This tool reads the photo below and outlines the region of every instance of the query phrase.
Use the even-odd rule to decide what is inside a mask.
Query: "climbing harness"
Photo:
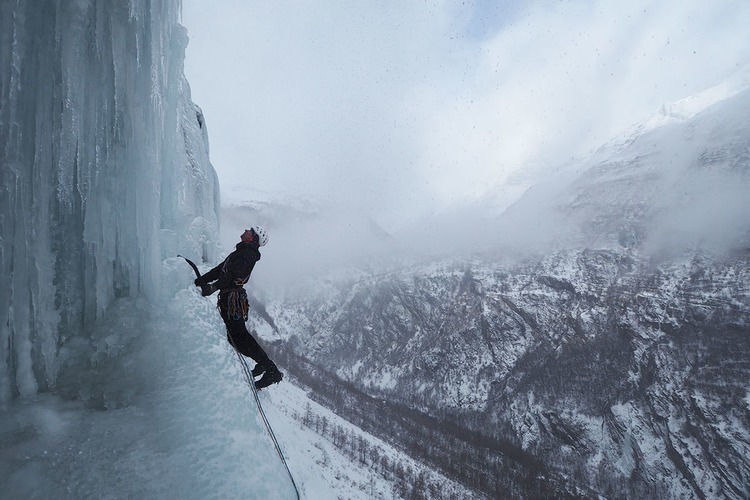
[[[277,453],[281,461],[285,468],[289,478],[295,491],[297,500],[301,498],[299,490],[270,423],[265,413],[258,395],[258,391],[255,385],[254,378],[245,358],[237,349],[229,335],[228,338],[230,343],[236,354],[239,361],[247,383],[250,387],[257,407],[262,419],[267,432],[271,438]],[[238,315],[242,314],[247,321],[247,302],[245,289],[241,288],[241,293],[233,291],[229,293],[235,295],[234,299],[238,302],[244,297],[244,306],[238,304],[239,310],[236,306],[233,312],[230,300],[229,312]],[[192,268],[199,279],[201,275],[196,265],[189,259],[183,256],[179,255],[177,256],[185,259]]]
[[[218,303],[218,307],[225,312],[230,319],[237,321],[241,319],[247,322],[249,310],[249,305],[246,292],[244,288],[240,288],[238,289],[233,289],[222,294],[220,296]]]

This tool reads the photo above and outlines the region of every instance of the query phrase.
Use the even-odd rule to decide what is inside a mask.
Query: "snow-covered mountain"
[[[631,248],[652,253],[668,253],[689,247],[718,252],[747,246],[750,214],[746,194],[749,187],[747,170],[748,124],[744,111],[750,104],[750,91],[746,88],[696,113],[685,112],[646,121],[602,147],[589,160],[569,165],[554,177],[531,188],[505,215],[503,236],[513,242],[546,243],[546,248],[557,247]]]
[[[589,160],[563,168],[557,177],[532,188],[489,226],[495,250],[471,257],[447,259],[318,285],[316,293],[287,293],[266,304],[287,347],[333,380],[340,380],[377,399],[400,404],[405,412],[416,410],[500,441],[494,463],[486,457],[475,465],[511,463],[500,482],[482,486],[488,496],[547,494],[644,498],[718,497],[744,498],[750,495],[750,395],[746,381],[750,372],[750,146],[750,90],[734,91],[723,99],[713,98],[707,108],[638,127],[597,151]],[[354,405],[344,405],[335,411],[360,419]],[[470,485],[474,480],[457,471],[454,479]],[[258,321],[258,329],[270,335],[269,327]],[[461,447],[455,454],[469,453],[471,446]],[[398,437],[408,444],[409,432]],[[529,485],[530,476],[542,481]]]
[[[315,391],[304,391],[299,380],[287,376],[287,383],[281,384],[264,396],[264,406],[288,458],[290,469],[301,489],[302,498],[365,500],[420,497],[443,498],[470,498],[476,496],[476,492],[444,476],[430,465],[411,457],[388,442],[368,433],[313,399]]]

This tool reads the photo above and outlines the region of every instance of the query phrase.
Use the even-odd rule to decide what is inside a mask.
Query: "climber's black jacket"
[[[261,257],[257,243],[253,242],[241,242],[236,245],[236,249],[226,257],[224,261],[203,275],[195,281],[196,285],[200,286],[208,284],[215,281],[214,284],[218,290],[222,291],[240,288],[248,281],[255,264]]]

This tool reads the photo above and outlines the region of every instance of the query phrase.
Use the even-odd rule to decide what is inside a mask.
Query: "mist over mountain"
[[[297,206],[290,200],[251,205],[239,203],[225,209],[225,228],[232,225],[230,242],[244,221],[255,217],[265,220],[281,234],[280,253],[294,247],[294,238],[322,247],[308,263],[311,268],[331,255],[334,261],[363,262],[379,255],[382,262],[485,255],[496,259],[525,258],[558,249],[595,248],[626,249],[655,257],[679,254],[687,248],[722,253],[749,245],[746,158],[747,121],[742,110],[748,106],[747,70],[729,80],[700,94],[660,108],[655,115],[629,129],[585,158],[562,161],[560,165],[528,168],[476,201],[459,202],[406,224],[380,228],[370,217],[347,211],[345,207],[316,207],[308,203]]]
[[[481,486],[484,495],[537,495],[542,490],[558,495],[646,498],[709,497],[744,498],[749,494],[750,406],[746,382],[750,367],[750,303],[748,299],[750,252],[750,125],[750,89],[688,100],[705,104],[687,110],[678,103],[600,148],[587,160],[564,164],[553,176],[531,186],[500,215],[476,206],[437,218],[417,238],[429,248],[396,268],[354,273],[268,297],[267,308],[285,341],[280,347],[308,360],[327,376],[351,384],[375,398],[390,401],[507,443],[496,459],[511,469],[498,484]],[[479,487],[474,476],[468,474],[459,480]],[[544,486],[528,483],[528,477],[545,478]],[[257,320],[256,329],[269,335],[268,326]],[[520,458],[526,452],[540,463]],[[481,471],[485,460],[472,463]],[[338,411],[357,413],[344,405]]]
[[[501,193],[492,192],[479,202],[439,214],[402,233],[403,238],[416,238],[425,247],[441,249],[445,255],[468,255],[499,250],[500,256],[536,254],[563,248],[625,248],[653,255],[678,253],[685,248],[722,252],[748,246],[747,159],[747,120],[743,111],[749,104],[747,71],[743,71],[726,83],[659,110],[657,114],[604,145],[587,159],[567,161],[510,185]]]
[[[398,266],[409,257],[404,246],[396,238],[369,216],[363,214],[308,204],[297,206],[287,201],[269,201],[228,205],[222,208],[221,242],[224,248],[232,248],[239,240],[239,236],[247,226],[254,222],[273,229],[274,245],[272,250],[263,253],[263,265],[253,272],[254,284],[260,291],[278,291],[296,287],[305,282],[370,272],[378,272]]]

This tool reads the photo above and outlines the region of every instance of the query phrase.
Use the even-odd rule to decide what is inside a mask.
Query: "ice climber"
[[[208,296],[219,290],[217,307],[226,326],[228,339],[231,345],[245,356],[253,359],[257,363],[252,372],[253,378],[263,375],[261,379],[255,382],[256,389],[261,389],[282,380],[283,375],[274,363],[246,328],[249,306],[246,292],[244,288],[256,263],[261,257],[259,247],[267,244],[268,238],[266,230],[259,226],[253,226],[241,235],[241,240],[223,262],[195,280],[195,284],[200,287],[203,296]]]

